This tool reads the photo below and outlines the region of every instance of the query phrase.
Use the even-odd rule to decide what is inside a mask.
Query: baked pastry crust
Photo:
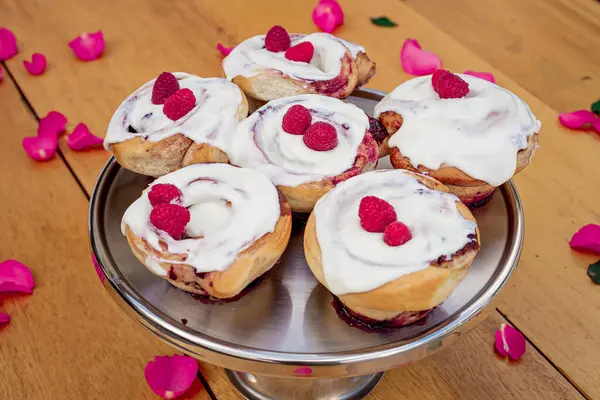
[[[432,177],[447,186],[451,193],[455,194],[464,203],[468,205],[482,201],[491,196],[496,187],[489,184],[483,181],[475,179],[456,167],[443,166],[437,170],[432,170],[421,165],[415,168],[407,157],[403,156],[397,146],[390,149],[390,161],[394,168],[399,169],[404,169],[409,171],[422,173]],[[517,154],[517,163],[515,174],[524,169],[530,162],[534,151],[538,144],[538,133],[534,133],[533,135],[529,136],[527,148],[520,150]],[[403,119],[401,115],[393,111],[387,111],[380,114],[380,121],[389,133],[393,136],[399,130],[403,123]]]
[[[238,255],[235,261],[222,271],[215,271],[203,273],[197,273],[194,267],[188,264],[163,262],[157,264],[166,274],[160,275],[146,261],[148,257],[182,262],[182,256],[158,250],[151,246],[142,238],[137,236],[126,225],[126,236],[129,244],[136,258],[152,272],[180,289],[197,295],[206,296],[214,300],[219,299],[230,299],[240,294],[242,290],[273,267],[278,261],[287,246],[291,232],[291,209],[285,197],[279,191],[280,216],[272,232],[265,234]]]
[[[138,136],[121,142],[110,144],[110,149],[114,154],[119,164],[129,170],[144,175],[158,177],[174,171],[190,164],[220,162],[228,162],[228,157],[224,151],[206,143],[197,143],[182,134],[176,134],[162,140],[154,142],[145,140]],[[242,101],[237,111],[236,118],[241,122],[248,114],[248,102],[244,93],[240,90]]]
[[[344,294],[338,297],[344,306],[356,313],[371,319],[379,321],[390,320],[404,312],[429,310],[440,304],[447,298],[466,275],[479,250],[480,244],[479,230],[477,227],[477,240],[469,243],[457,252],[449,259],[440,259],[432,261],[428,267],[420,271],[404,275],[395,280],[368,292]],[[304,236],[304,247],[306,260],[311,270],[320,283],[327,288],[327,284],[323,273],[321,248],[317,239],[315,217],[313,211],[307,223]],[[419,182],[431,189],[448,192],[448,188],[432,178],[417,174],[411,173]],[[475,222],[475,218],[464,204],[458,202],[457,209],[464,218]]]

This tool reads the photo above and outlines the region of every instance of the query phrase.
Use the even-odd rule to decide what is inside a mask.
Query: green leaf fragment
[[[600,100],[597,101],[591,105],[591,111],[595,113],[596,114],[600,114]]]
[[[588,270],[587,269],[587,274],[596,284],[600,284],[600,261],[599,259],[596,263],[592,264],[590,264]]]
[[[385,16],[382,16],[378,17],[371,17],[370,19],[373,24],[377,26],[386,27],[394,27],[398,25],[397,23],[389,19],[389,18]]]

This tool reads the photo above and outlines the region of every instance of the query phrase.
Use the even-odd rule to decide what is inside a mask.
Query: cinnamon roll
[[[391,163],[394,167],[427,174],[443,183],[467,205],[478,205],[489,199],[495,188],[506,182],[529,164],[538,145],[538,134],[541,124],[522,100],[511,92],[492,83],[475,77],[438,70],[447,75],[448,81],[455,80],[458,89],[450,87],[449,98],[439,91],[446,90],[452,83],[441,89],[434,88],[434,80],[439,82],[438,73],[409,80],[387,95],[375,108],[375,113],[387,130],[392,135],[389,141]],[[459,97],[453,98],[452,90],[463,90]]]
[[[217,163],[213,164],[195,164],[163,176],[154,181],[126,211],[122,220],[122,229],[135,256],[152,272],[182,290],[214,300],[235,298],[251,283],[273,267],[286,248],[291,232],[291,211],[286,200],[268,179],[256,171]]]
[[[163,73],[159,78],[148,82],[125,99],[114,114],[110,122],[104,143],[107,150],[111,150],[121,166],[137,173],[157,177],[191,164],[215,162],[228,162],[226,151],[238,122],[248,115],[248,104],[244,93],[234,84],[222,78],[202,78],[185,73]]]
[[[356,106],[337,99],[319,95],[300,95],[271,101],[240,123],[235,133],[229,155],[231,162],[236,165],[255,169],[267,176],[287,198],[293,211],[300,212],[310,212],[318,199],[336,185],[350,177],[375,168],[377,161],[377,145],[368,130],[369,122],[367,115]]]
[[[340,184],[320,199],[307,223],[304,239],[305,256],[314,275],[336,298],[338,314],[353,325],[377,330],[397,327],[417,322],[447,298],[466,275],[479,249],[479,233],[475,219],[467,207],[443,185],[430,177],[403,170],[378,170],[354,177]]]
[[[223,61],[223,67],[226,77],[241,87],[249,97],[267,101],[283,97],[304,94],[320,94],[338,98],[348,97],[353,90],[367,83],[376,71],[375,63],[369,58],[364,48],[355,44],[338,38],[328,33],[298,34],[289,34],[282,27],[274,27],[265,35],[261,35],[250,38],[237,45]],[[269,46],[271,39],[274,44]]]

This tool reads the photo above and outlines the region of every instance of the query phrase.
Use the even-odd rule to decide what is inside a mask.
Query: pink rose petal
[[[312,17],[314,23],[323,31],[329,33],[333,32],[336,27],[344,24],[344,14],[340,5],[334,0],[321,0],[315,7],[313,10]]]
[[[0,30],[0,61],[5,61],[11,58],[18,53],[18,50],[15,36],[12,31],[3,27]]]
[[[61,113],[56,111],[51,111],[45,116],[40,119],[37,131],[39,137],[45,137],[58,138],[59,135],[65,131],[66,126],[67,122],[67,118]]]
[[[100,30],[95,33],[84,33],[69,42],[69,46],[78,58],[84,61],[93,61],[100,57],[104,50],[105,44],[102,31]]]
[[[35,285],[33,277],[28,267],[17,261],[9,259],[0,263],[0,292],[15,292],[32,293],[33,289]]]
[[[22,145],[27,154],[32,158],[38,161],[45,161],[49,160],[53,158],[56,152],[57,148],[57,138],[48,136],[37,136],[33,137],[25,137],[22,142]]]
[[[591,251],[596,253],[600,253],[600,225],[593,224],[589,224],[584,226],[578,231],[574,234],[569,243],[569,244],[573,249],[581,251]]]
[[[300,367],[294,370],[294,372],[295,374],[303,376],[308,376],[312,375],[312,368],[308,367]]]
[[[588,110],[579,110],[568,113],[563,113],[558,116],[560,123],[564,126],[571,129],[580,129],[585,128],[586,124],[591,124],[597,119],[595,114]]]
[[[104,284],[105,278],[105,276],[95,257],[95,256],[92,252],[91,258],[97,274],[102,284]]]
[[[3,70],[1,65],[0,67],[0,82],[2,82],[3,78]]]
[[[172,399],[181,395],[188,390],[196,378],[198,371],[198,364],[197,360],[191,357],[182,355],[175,355],[171,357],[167,356],[156,356],[146,365],[144,373],[147,382],[153,392],[159,396],[166,399]]]
[[[480,72],[469,70],[467,70],[463,72],[463,74],[472,76],[489,81],[490,82],[495,83],[495,80],[494,75],[488,72]]]
[[[596,132],[600,133],[600,118],[596,118],[593,122],[592,120],[592,126],[596,131]],[[0,75],[0,79],[1,81],[1,77]]]
[[[34,53],[32,56],[32,61],[23,60],[24,68],[32,75],[40,75],[45,71],[47,64],[46,58],[43,54],[39,53]]]
[[[501,328],[495,332],[495,344],[496,350],[500,355],[504,356],[508,355],[512,360],[518,360],[526,353],[526,341],[523,335],[518,330],[511,326],[506,324],[501,324]]]
[[[422,49],[417,40],[411,39],[407,39],[404,43],[400,55],[401,63],[404,70],[406,72],[413,75],[419,76],[431,74],[437,69],[442,68],[442,61],[440,57],[433,53]]]
[[[0,325],[3,325],[9,323],[11,319],[9,315],[4,313],[0,312]]]
[[[75,128],[73,132],[66,138],[68,147],[76,151],[80,151],[89,148],[102,146],[104,140],[92,134],[84,123],[79,123]]]
[[[218,43],[216,48],[223,56],[227,57],[236,46],[229,47],[225,47],[220,43]]]

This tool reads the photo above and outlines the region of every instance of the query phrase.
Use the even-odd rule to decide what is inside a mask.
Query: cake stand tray
[[[338,317],[332,305],[332,295],[315,280],[305,261],[303,249],[303,224],[295,220],[290,243],[281,260],[260,282],[236,302],[217,304],[204,304],[148,271],[134,256],[121,232],[120,223],[125,210],[141,193],[152,179],[121,168],[112,157],[107,163],[99,177],[90,202],[89,228],[92,250],[106,278],[104,284],[117,303],[143,326],[179,350],[202,361],[225,367],[232,383],[247,399],[360,399],[373,389],[385,371],[422,359],[447,346],[457,337],[483,320],[493,309],[493,302],[518,263],[524,235],[522,206],[514,184],[510,181],[497,190],[488,205],[474,210],[481,234],[481,250],[465,278],[447,300],[433,311],[424,322],[387,333],[368,333],[349,326]],[[385,93],[362,89],[347,100],[358,105],[371,115],[375,105]],[[388,158],[380,160],[380,168],[389,168]]]

